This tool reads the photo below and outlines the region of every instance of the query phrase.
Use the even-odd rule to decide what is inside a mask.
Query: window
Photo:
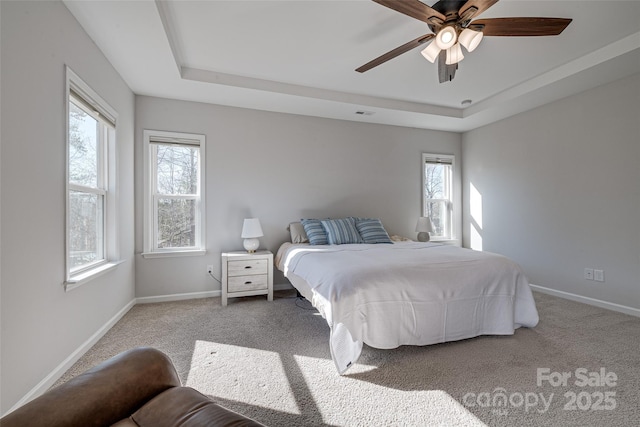
[[[145,167],[145,244],[144,257],[175,255],[199,255],[205,253],[204,242],[204,168],[202,163],[205,156],[205,139],[204,135],[144,130]]]
[[[66,285],[68,289],[101,272],[114,265],[108,261],[117,258],[115,243],[115,130],[116,112],[105,102],[71,70],[67,67],[67,161],[66,242]]]
[[[453,221],[453,176],[454,156],[450,155],[436,155],[423,153],[422,157],[423,167],[423,215],[431,219],[433,226],[433,231],[431,234],[433,240],[449,240],[454,238]]]

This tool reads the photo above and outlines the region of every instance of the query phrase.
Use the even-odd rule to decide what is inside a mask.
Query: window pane
[[[443,201],[433,201],[426,204],[425,216],[430,217],[433,225],[433,230],[431,233],[431,237],[446,237],[448,231],[450,214],[449,216],[447,206],[447,202]]]
[[[158,235],[157,248],[187,247],[192,247],[196,246],[196,224],[195,215],[196,201],[192,199],[183,199],[161,198],[158,201]]]
[[[98,261],[104,258],[103,251],[103,196],[99,195],[74,191],[70,191],[69,204],[69,246],[70,268],[73,270],[93,262]]]
[[[434,164],[425,164],[425,197],[429,199],[439,199],[448,198],[445,176],[446,171],[449,167],[448,165]]]
[[[69,102],[69,182],[95,188],[99,186],[98,179],[98,122],[73,103]]]
[[[199,148],[195,147],[166,145],[159,144],[157,147],[157,194],[197,194],[198,190],[198,178]]]

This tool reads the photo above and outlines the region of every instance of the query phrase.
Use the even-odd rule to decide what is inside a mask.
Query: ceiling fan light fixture
[[[466,48],[469,53],[476,49],[479,44],[483,38],[483,33],[466,28],[461,33],[459,37],[459,43]]]
[[[456,43],[455,45],[448,49],[447,48],[446,55],[446,64],[449,65],[456,64],[464,59],[464,56],[462,50],[459,43]]]
[[[453,26],[446,26],[438,33],[436,37],[435,42],[441,50],[445,50],[450,48],[456,43],[457,39],[457,35],[456,31]]]
[[[453,79],[458,68],[457,64],[464,58],[462,44],[469,53],[476,49],[485,35],[489,36],[514,37],[553,36],[558,35],[571,23],[573,19],[542,17],[514,17],[474,19],[499,1],[497,0],[440,0],[432,7],[426,4],[425,0],[392,1],[388,0],[373,0],[374,2],[400,13],[426,23],[432,32],[419,37],[391,50],[358,68],[354,71],[362,73],[386,62],[419,46],[423,46],[422,55],[433,64],[437,61],[439,82],[444,83]],[[424,46],[427,42],[431,45]]]
[[[439,47],[435,41],[429,44],[426,48],[421,51],[421,53],[426,59],[432,63],[434,63],[438,57],[441,51],[440,47]]]

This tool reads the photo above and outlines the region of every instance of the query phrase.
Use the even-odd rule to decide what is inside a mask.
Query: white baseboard
[[[189,293],[173,294],[148,297],[139,297],[135,299],[138,304],[142,304],[177,301],[202,298],[221,297],[221,292],[219,289],[214,291],[210,291]],[[291,285],[286,283],[274,285],[274,291],[294,289]]]
[[[532,290],[562,298],[595,306],[627,314],[638,317],[640,317],[640,309],[600,300],[575,294],[553,289],[547,288],[542,286],[530,284]]]
[[[173,294],[157,296],[147,297],[139,297],[135,299],[138,304],[143,304],[165,302],[178,301],[183,300],[204,298],[217,297],[221,296],[221,291],[217,290],[215,291],[210,291],[187,293]]]
[[[41,381],[24,396],[12,407],[6,412],[3,416],[15,410],[44,393],[77,361],[103,336],[137,303],[135,299],[128,303],[87,340],[73,352],[61,363]]]

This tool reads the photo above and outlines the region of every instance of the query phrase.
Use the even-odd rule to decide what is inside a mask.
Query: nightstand
[[[266,250],[261,250],[253,253],[249,253],[245,251],[237,251],[221,253],[222,273],[222,282],[221,280],[222,294],[221,300],[223,306],[226,306],[228,298],[249,296],[266,294],[268,301],[273,301],[273,253]]]

